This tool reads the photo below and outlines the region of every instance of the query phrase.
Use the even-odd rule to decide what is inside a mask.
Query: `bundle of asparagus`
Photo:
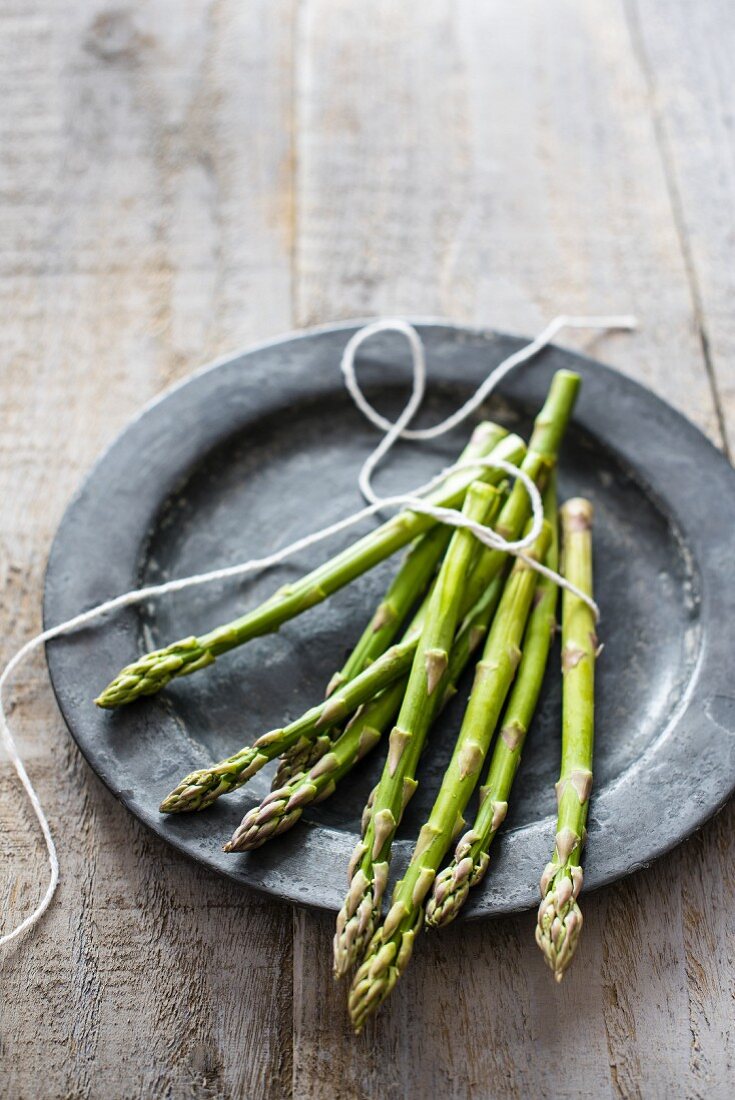
[[[578,376],[562,370],[555,375],[528,445],[496,424],[479,424],[454,471],[428,499],[432,504],[460,510],[468,521],[491,528],[509,542],[533,528],[534,544],[510,566],[508,552],[482,544],[468,527],[452,528],[421,512],[403,511],[295,583],[281,589],[254,610],[202,636],[183,639],[127,665],[97,699],[99,706],[111,709],[162,689],[174,678],[203,669],[228,650],[279,627],[410,543],[410,550],[343,667],[330,679],[325,698],[288,725],[265,733],[223,761],[185,776],[161,804],[162,813],[196,812],[238,789],[265,764],[279,758],[271,793],[247,813],[224,848],[228,852],[252,851],[295,825],[309,805],[329,797],[349,771],[390,732],[382,774],[363,812],[362,832],[348,869],[349,888],[338,917],[334,945],[335,977],[355,971],[347,1004],[356,1031],[389,995],[409,961],[421,927],[438,928],[452,921],[488,869],[490,844],[505,818],[523,747],[540,692],[556,624],[557,585],[552,576],[538,574],[538,562],[555,574],[558,566],[558,515],[562,530],[562,574],[578,591],[591,597],[591,505],[582,499],[569,500],[557,514],[555,465],[580,384]],[[543,872],[536,939],[558,981],[572,958],[583,922],[577,901],[582,882],[581,858],[592,777],[594,666],[597,650],[594,615],[580,595],[565,589],[562,607],[563,720],[557,832],[552,860]],[[394,838],[407,804],[417,787],[421,754],[437,714],[458,689],[459,678],[482,646],[471,692],[442,783],[385,918],[382,911]],[[519,480],[510,488],[501,463],[517,465],[542,491],[545,520],[539,535],[531,523],[529,492]],[[463,817],[489,753],[490,763],[474,823],[468,830]],[[442,870],[449,847],[459,834],[454,855]]]

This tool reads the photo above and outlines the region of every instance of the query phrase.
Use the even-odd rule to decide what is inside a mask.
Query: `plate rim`
[[[43,602],[44,626],[53,620],[53,602],[59,598],[59,572],[71,521],[84,502],[105,464],[144,422],[171,399],[204,383],[219,370],[272,349],[279,349],[321,336],[346,338],[370,319],[356,319],[321,325],[271,338],[216,358],[147,403],[122,429],[96,460],[67,506],[54,538],[47,563]],[[165,827],[165,819],[151,820],[98,764],[78,733],[66,709],[70,705],[63,692],[61,646],[51,643],[47,648],[47,659],[52,686],[67,728],[90,767],[132,814],[178,850],[210,869],[285,900],[318,908],[335,909],[334,899],[322,901],[304,897],[302,893],[288,890],[281,875],[276,883],[256,874],[246,873],[209,853],[197,852],[186,838],[186,833]],[[732,469],[726,459],[696,425],[641,383],[584,354],[552,344],[536,361],[540,364],[545,356],[560,353],[568,366],[570,359],[584,369],[595,368],[589,378],[606,377],[633,396],[632,406],[639,400],[675,421],[688,437],[687,447],[703,453],[725,479],[731,494],[735,481]],[[647,865],[675,847],[699,828],[722,807],[735,787],[735,766],[731,764],[728,771],[729,778],[705,805],[695,802],[679,835],[654,847],[642,858],[629,864],[624,871],[601,868],[585,885],[587,890],[604,885]],[[455,341],[458,336],[478,340],[498,340],[522,345],[528,342],[525,337],[480,327],[463,325],[439,318],[408,318],[418,330],[442,329]],[[504,904],[489,890],[489,902],[483,905],[480,891],[465,920],[521,910],[534,904],[536,898]],[[685,697],[660,734],[628,768],[609,787],[616,788],[623,777],[638,770],[670,726],[680,723],[689,701]],[[302,851],[314,840],[313,833],[320,835],[337,831],[306,821],[293,835],[299,838]],[[705,659],[712,660],[705,648],[703,639],[693,677],[706,672]],[[535,822],[510,833],[510,846],[543,822]],[[518,380],[525,371],[520,371],[509,378],[509,386],[500,386],[501,393],[518,386]],[[543,373],[535,364],[525,382]],[[731,597],[724,610],[735,611],[735,601]],[[703,590],[709,586],[702,575],[700,563],[697,559]],[[639,478],[646,473],[645,467],[635,467]],[[730,500],[730,510],[735,518],[735,500]],[[252,363],[249,370],[254,380],[257,370]],[[353,842],[352,834],[343,833],[348,837],[350,848]],[[335,361],[333,367],[336,377],[339,366]],[[722,611],[723,605],[715,604],[714,609]],[[158,502],[166,498],[165,490]]]

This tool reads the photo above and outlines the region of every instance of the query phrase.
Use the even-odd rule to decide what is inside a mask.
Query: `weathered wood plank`
[[[67,4],[6,2],[0,8],[0,92],[3,98],[0,215],[0,400],[3,410],[0,455],[2,646],[4,657],[39,628],[44,556],[65,502],[99,450],[145,400],[213,354],[291,327],[290,283],[291,185],[291,1],[253,3]],[[54,705],[40,659],[21,670],[16,691],[20,743],[60,844],[62,883],[57,899],[38,931],[0,960],[4,993],[0,1013],[4,1095],[15,1097],[248,1096],[281,1098],[291,1091],[291,923],[289,910],[193,867],[139,827],[94,778],[71,745]],[[0,894],[6,926],[21,918],[34,904],[44,872],[41,845],[6,761],[0,762]]]
[[[731,5],[718,2],[692,6],[679,2],[664,5],[656,0],[629,0],[627,7],[632,43],[648,85],[660,156],[666,170],[672,206],[686,262],[697,326],[712,389],[718,402],[721,433],[732,456],[735,439],[735,328],[732,305],[735,294],[732,247],[735,218],[735,138],[733,134],[731,57],[735,46],[735,11]],[[681,914],[683,924],[690,1041],[688,1088],[692,1095],[725,1095],[735,1073],[735,1036],[732,1025],[735,996],[735,918],[734,914],[735,808],[731,802],[709,826],[683,848],[680,854]]]
[[[352,4],[315,0],[305,5],[299,81],[299,208],[297,318],[301,323],[372,313],[444,314],[458,320],[532,333],[558,312],[636,312],[642,321],[638,337],[616,336],[605,341],[606,359],[649,384],[717,436],[717,418],[707,386],[691,386],[692,369],[700,375],[701,357],[684,261],[654,135],[646,83],[635,60],[622,7],[614,4],[601,20],[595,6],[579,2],[560,5],[531,0],[516,4],[431,2],[412,13],[385,2],[357,12]]]
[[[664,395],[719,440],[717,414],[702,355],[687,261],[655,132],[647,80],[638,63],[622,3],[600,10],[586,3],[427,3],[415,9],[309,0],[304,6],[299,56],[297,318],[301,323],[373,313],[437,314],[518,331],[535,331],[555,313],[635,311],[642,320],[640,334],[579,342]],[[343,994],[328,991],[329,922],[298,917],[295,947],[295,1094],[320,1097],[327,1071],[339,1097],[448,1095],[681,1095],[702,1085],[691,1056],[692,1032],[725,1007],[727,977],[692,996],[692,952],[702,953],[688,925],[708,915],[687,916],[692,845],[628,882],[585,901],[586,928],[580,961],[559,990],[550,983],[535,950],[530,916],[423,939],[407,976],[368,1035],[355,1043],[345,1036]],[[723,1089],[722,1064],[709,1060],[711,1087]]]
[[[735,48],[735,9],[725,0],[691,6],[682,0],[628,0],[628,13],[633,44],[649,88],[658,146],[666,168],[672,205],[687,266],[701,344],[714,389],[719,399],[721,424],[732,453],[735,443],[732,426],[735,415],[735,323],[732,306],[735,295],[735,275],[732,258],[735,223],[735,145],[732,128],[733,89],[732,59]]]

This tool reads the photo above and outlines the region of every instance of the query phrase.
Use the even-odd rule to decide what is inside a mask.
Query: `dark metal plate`
[[[735,588],[731,582],[735,479],[727,462],[690,423],[642,387],[592,361],[553,347],[507,379],[484,413],[526,431],[556,369],[567,366],[582,373],[584,385],[560,466],[560,493],[588,495],[596,505],[596,574],[605,652],[599,663],[595,789],[590,815],[585,884],[590,889],[628,874],[675,846],[721,806],[735,786]],[[355,473],[377,437],[344,395],[338,368],[340,353],[357,326],[349,323],[263,345],[206,369],[144,411],[100,459],[62,520],[49,560],[43,613],[48,626],[132,587],[212,568],[264,553],[359,507]],[[228,857],[219,849],[244,812],[268,791],[272,765],[241,791],[202,814],[170,818],[158,815],[158,802],[184,773],[221,757],[312,704],[356,637],[393,568],[389,563],[268,638],[258,639],[156,697],[111,714],[98,710],[91,700],[115,672],[143,650],[224,622],[339,548],[335,539],[256,579],[179,593],[48,646],[48,662],[58,702],[73,736],[92,767],[133,814],[182,851],[221,873],[292,901],[335,910],[341,902],[362,805],[382,766],[380,749],[368,757],[330,800],[306,813],[303,824],[255,853]],[[466,910],[475,917],[517,910],[536,903],[538,878],[554,844],[554,785],[559,763],[560,690],[556,652],[517,782],[507,823],[492,852],[492,870]],[[499,360],[524,343],[517,338],[422,323],[431,377],[425,419],[431,423],[459,406]],[[400,871],[436,788],[467,693],[466,687],[438,723],[421,763],[420,786],[400,830],[393,870]],[[359,361],[367,392],[386,413],[395,413],[406,399],[406,350],[399,337],[387,333],[366,344]],[[411,487],[451,460],[466,439],[466,429],[429,446],[404,445],[380,482],[387,491]]]

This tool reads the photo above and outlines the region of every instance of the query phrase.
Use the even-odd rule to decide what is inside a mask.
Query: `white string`
[[[9,661],[0,676],[0,738],[32,806],[46,844],[50,874],[47,890],[35,910],[10,932],[0,937],[1,948],[38,923],[54,896],[59,877],[58,856],[48,820],[19,753],[5,711],[4,694],[7,683],[26,657],[50,640],[74,632],[116,610],[177,591],[240,576],[274,566],[290,556],[348,528],[386,508],[399,507],[425,513],[446,524],[471,530],[484,545],[512,554],[585,601],[599,618],[598,605],[564,578],[523,553],[539,536],[543,520],[543,503],[535,483],[522,469],[502,460],[478,459],[450,466],[411,493],[380,498],[372,489],[371,475],[398,438],[417,440],[436,438],[465,420],[489,395],[504,375],[542,350],[563,327],[630,330],[637,326],[634,317],[557,317],[532,342],[496,366],[468,402],[441,423],[427,429],[413,430],[406,428],[422,403],[426,382],[426,364],[423,344],[417,330],[402,320],[386,319],[370,324],[356,332],[345,347],[341,367],[350,396],[366,418],[386,434],[362,466],[359,476],[360,490],[369,502],[367,507],[324,528],[303,537],[272,554],[219,569],[133,590],[104,602],[34,636]],[[529,496],[532,518],[530,529],[523,537],[512,542],[454,510],[430,504],[423,498],[457,470],[482,467],[499,468],[522,482]],[[381,331],[397,331],[408,338],[412,360],[412,393],[404,409],[394,424],[381,416],[365,398],[357,381],[354,363],[356,350],[367,338]]]
[[[596,317],[559,315],[531,342],[501,362],[488,376],[473,395],[454,413],[438,424],[426,429],[403,430],[403,425],[412,418],[406,415],[408,405],[395,425],[379,414],[367,401],[360,389],[355,376],[354,358],[357,348],[372,335],[381,331],[396,331],[406,335],[411,345],[415,388],[424,391],[426,367],[423,345],[417,332],[412,326],[399,319],[383,319],[367,325],[354,334],[344,349],[341,365],[347,388],[355,403],[370,422],[385,432],[389,432],[401,422],[401,429],[398,433],[402,438],[412,440],[428,440],[444,434],[461,423],[484,402],[500,381],[514,368],[532,358],[547,346],[558,332],[565,328],[613,330],[634,330],[637,326],[637,319],[631,315]]]

